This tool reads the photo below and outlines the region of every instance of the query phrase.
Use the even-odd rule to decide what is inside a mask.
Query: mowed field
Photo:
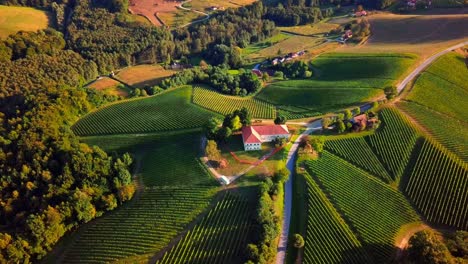
[[[192,86],[186,86],[176,89],[170,90],[158,95],[146,98],[138,98],[109,105],[87,115],[74,124],[72,128],[75,133],[80,136],[99,135],[140,133],[145,133],[185,129],[201,127],[205,123],[207,119],[217,114],[210,111],[206,110],[191,103],[192,91]]]
[[[32,8],[27,7],[5,6],[0,5],[0,39],[3,39],[21,30],[26,31],[35,31],[47,28],[50,23],[47,13],[43,11]]]
[[[106,93],[111,95],[115,95],[119,96],[126,97],[129,95],[129,90],[123,89],[122,89],[118,87],[120,83],[117,81],[107,77],[103,77],[87,86],[90,88],[105,92]]]
[[[348,107],[359,105],[383,94],[383,88],[396,82],[414,62],[415,56],[403,54],[361,54],[357,55],[337,53],[323,54],[312,61],[315,76],[307,80],[291,80],[276,82],[264,88],[255,98],[268,102],[290,113],[290,117],[299,117],[299,113],[306,112],[326,113]]]
[[[336,51],[349,52],[408,52],[418,54],[422,60],[440,50],[468,39],[468,15],[464,9],[451,9],[446,12],[443,10],[435,9],[425,13],[405,15],[401,15],[385,13],[374,14],[368,18],[371,24],[372,35],[366,44],[358,46],[353,46],[347,45],[340,48]]]
[[[163,79],[172,75],[176,72],[175,71],[169,70],[164,69],[161,65],[139,65],[138,66],[134,66],[122,69],[116,74],[115,78],[116,78],[128,84],[137,88],[142,88],[147,85],[152,86],[159,84]]]

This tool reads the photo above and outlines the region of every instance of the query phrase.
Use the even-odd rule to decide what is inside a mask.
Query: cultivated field
[[[332,23],[322,22],[321,23],[317,23],[315,24],[298,26],[286,27],[278,27],[278,29],[284,32],[308,36],[315,35],[319,35],[321,36],[339,27],[339,26],[340,25]]]
[[[275,116],[275,109],[273,105],[251,98],[241,98],[237,96],[231,96],[223,95],[213,90],[203,87],[195,87],[193,93],[193,103],[205,108],[224,115],[231,113],[235,110],[241,109],[242,107],[246,107],[254,118],[258,118],[273,119]]]
[[[393,84],[414,63],[414,56],[402,54],[365,54],[357,55],[336,53],[322,55],[312,61],[313,68],[313,78],[306,80],[292,80],[276,82],[264,88],[255,98],[268,102],[280,108],[290,118],[307,116],[313,113],[317,114],[335,111],[348,107],[361,104],[373,98],[382,96],[384,87]]]
[[[405,15],[401,15],[385,13],[374,14],[368,18],[371,24],[372,35],[365,45],[355,46],[344,46],[337,51],[350,52],[359,52],[363,53],[374,52],[408,52],[420,55],[420,59],[426,58],[434,53],[447,47],[468,39],[468,14],[464,13],[464,9],[450,9],[448,13],[443,10],[435,9],[425,13]]]
[[[256,1],[257,0],[230,0],[226,1],[218,0],[192,0],[191,2],[183,6],[185,7],[186,6],[195,10],[203,11],[207,12],[211,10],[211,7],[217,7],[217,8],[222,10],[228,8],[237,8],[243,6],[248,5]]]
[[[406,186],[403,187],[405,192],[418,209],[426,218],[429,222],[456,227],[464,230],[468,229],[468,168],[467,164],[448,152],[438,144],[426,139],[417,157],[411,167]]]
[[[209,213],[203,220],[187,233],[187,235],[158,261],[156,263],[160,264],[195,263],[241,263],[243,253],[249,240],[247,240],[252,222],[251,216],[254,211],[255,202],[246,200],[241,197],[228,193]]]
[[[123,69],[118,72],[115,77],[120,80],[130,85],[138,88],[142,88],[147,85],[152,86],[159,84],[163,79],[172,75],[175,73],[174,71],[165,69],[159,65],[137,65],[139,66],[134,66]]]
[[[169,13],[177,11],[176,5],[182,2],[180,1],[152,0],[130,0],[129,7],[129,11],[133,14],[137,15],[141,15],[145,17],[149,20],[156,26],[162,26],[161,20],[156,16],[162,13]]]
[[[307,170],[327,193],[329,198],[341,214],[345,215],[349,224],[362,240],[364,248],[368,253],[372,259],[371,263],[385,263],[392,259],[394,252],[393,246],[395,237],[401,227],[406,224],[419,221],[418,216],[401,193],[382,182],[369,174],[334,155],[324,150],[320,159],[306,163]],[[329,238],[335,240],[337,238]]]
[[[304,173],[307,187],[307,195],[306,202],[307,206],[306,235],[304,251],[303,263],[371,263],[369,257],[364,249],[362,244],[352,230],[317,184],[309,174]]]
[[[200,127],[205,123],[207,119],[215,114],[209,111],[194,105],[191,103],[192,91],[192,86],[186,86],[165,92],[159,95],[146,98],[130,100],[110,105],[100,109],[87,115],[74,124],[72,128],[75,133],[80,136],[95,135],[142,133],[192,128]]]
[[[24,31],[35,31],[47,28],[50,22],[47,13],[43,11],[32,8],[26,7],[8,6],[4,6],[0,5],[0,39],[8,37],[11,34],[13,34],[21,30]]]

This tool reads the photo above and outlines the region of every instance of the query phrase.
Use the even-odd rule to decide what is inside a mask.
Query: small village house
[[[286,125],[268,125],[264,126],[246,126],[242,128],[242,135],[244,147],[245,151],[254,150],[261,150],[261,144],[265,142],[271,142],[278,138],[289,138],[290,133]]]

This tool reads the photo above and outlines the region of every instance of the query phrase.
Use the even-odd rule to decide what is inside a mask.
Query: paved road
[[[193,0],[188,0],[181,3],[182,4],[177,5],[177,8],[181,8],[179,9],[190,11],[201,14],[205,16],[205,18],[193,21],[189,23],[185,24],[179,27],[185,27],[191,25],[195,23],[198,23],[206,20],[210,18],[210,15],[207,13],[206,13],[196,10],[189,8],[187,8],[183,7],[183,4],[191,2]]]
[[[398,93],[399,93],[405,88],[408,83],[412,80],[425,69],[433,62],[438,58],[452,51],[453,50],[460,48],[466,45],[468,45],[468,41],[466,41],[459,44],[450,47],[442,51],[435,54],[427,59],[420,65],[409,74],[397,87]]]
[[[285,184],[285,193],[284,204],[283,221],[276,259],[276,264],[285,264],[285,259],[289,234],[289,230],[291,217],[292,203],[292,179],[294,175],[296,156],[298,145],[302,137],[309,134],[314,131],[321,129],[321,118],[310,123],[297,123],[295,124],[307,125],[307,129],[298,137],[289,151],[286,166],[291,172],[288,180]],[[397,87],[399,93],[404,89],[409,82],[434,61],[441,56],[446,54],[455,49],[468,45],[468,40],[459,44],[450,47],[432,56],[427,59],[407,76]],[[362,106],[361,107],[361,111],[365,111],[371,108],[371,102]]]

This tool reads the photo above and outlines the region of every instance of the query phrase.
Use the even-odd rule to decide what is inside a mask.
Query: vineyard
[[[452,154],[448,153],[434,142],[426,139],[419,154],[408,177],[408,182],[404,188],[405,192],[420,211],[426,218],[429,222],[452,226],[462,229],[468,229],[468,169],[467,165]]]
[[[159,95],[146,98],[126,101],[110,105],[87,115],[74,124],[72,128],[75,133],[80,136],[91,135],[123,134],[138,133],[144,133],[201,127],[213,113],[191,104],[192,86],[184,86],[184,87],[165,92]]]
[[[248,237],[251,224],[251,219],[252,207],[249,201],[228,193],[222,200],[217,203],[215,208],[211,210],[206,217],[183,237],[181,241],[179,242],[156,263],[161,264],[165,263],[169,264],[186,263],[243,263],[242,256],[248,242]]]
[[[325,145],[326,149],[335,154],[339,156],[353,164],[377,176],[385,182],[389,183],[393,181],[392,179],[370,147],[366,141],[363,137],[355,137],[353,138],[347,138],[335,140],[326,141]]]
[[[412,222],[419,221],[418,217],[402,194],[376,179],[364,171],[357,168],[334,155],[328,152],[324,151],[321,158],[316,161],[310,161],[306,163],[308,171],[325,191],[329,196],[330,200],[336,205],[339,212],[349,223],[352,229],[356,230],[358,238],[362,240],[365,248],[373,256],[373,263],[386,263],[393,255],[394,250],[393,245],[395,237],[401,226]]]
[[[370,263],[371,262],[360,242],[349,227],[342,218],[311,177],[306,173],[304,174],[307,184],[307,223],[305,241],[303,263]]]
[[[441,113],[460,120],[468,120],[468,115],[460,105],[468,105],[468,90],[462,86],[457,86],[447,79],[447,76],[443,78],[431,73],[425,72],[420,75],[417,80],[410,93],[406,98],[407,100],[412,101]],[[468,83],[468,77],[464,80]],[[466,74],[468,75],[468,70],[465,70]]]
[[[194,103],[202,107],[224,115],[231,113],[235,110],[241,109],[242,107],[246,107],[254,118],[260,118],[271,119],[275,118],[275,110],[274,106],[268,103],[260,101],[255,99],[249,98],[242,98],[233,96],[229,96],[223,95],[213,90],[203,87],[195,87],[193,93],[193,103]]]
[[[468,161],[468,129],[466,123],[446,116],[414,103],[401,101],[397,105],[406,111],[408,114],[415,118],[418,122],[428,130],[432,136],[449,150],[458,155],[460,158],[466,162]]]
[[[373,149],[388,171],[393,181],[399,181],[408,162],[417,139],[418,135],[407,119],[398,110],[391,108],[387,108],[381,111],[381,119],[383,123],[377,133],[366,138]]]
[[[68,248],[64,256],[63,263],[107,263],[133,256],[157,252],[167,245],[171,239],[184,229],[186,225],[207,207],[213,194],[213,188],[201,187],[176,187],[174,188],[155,188],[147,189],[139,199],[87,225]]]

